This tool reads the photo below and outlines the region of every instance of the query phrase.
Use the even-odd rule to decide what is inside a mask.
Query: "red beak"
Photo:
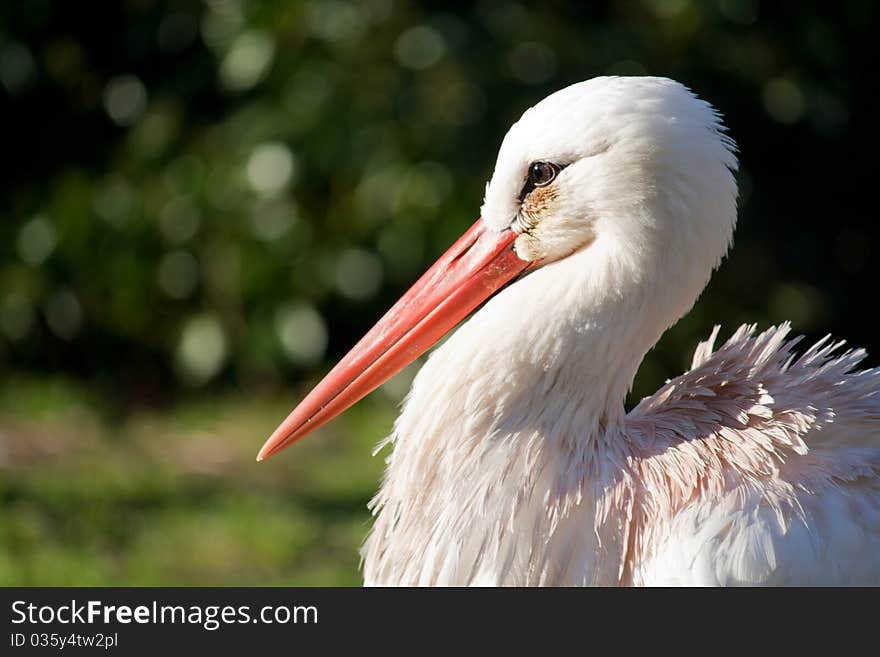
[[[305,398],[267,440],[257,456],[258,462],[274,454],[326,423],[358,401],[421,355],[481,303],[532,264],[522,260],[513,252],[513,244],[518,235],[509,229],[499,232],[488,227],[480,218],[409,290]]]

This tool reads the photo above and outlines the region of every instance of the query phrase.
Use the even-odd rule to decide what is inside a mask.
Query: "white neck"
[[[469,374],[468,387],[481,396],[473,401],[484,406],[497,404],[504,414],[498,429],[520,431],[540,428],[546,437],[580,444],[619,425],[624,415],[624,401],[642,359],[666,329],[687,309],[669,299],[662,283],[641,280],[622,262],[605,257],[602,244],[596,241],[590,248],[545,266],[504,291],[455,333],[432,359],[450,359],[455,367]],[[431,376],[431,362],[425,367],[423,380]],[[429,379],[422,385],[435,386]]]
[[[418,375],[390,439],[395,445],[381,490],[374,501],[379,516],[364,549],[366,582],[385,584],[474,583],[566,583],[565,563],[581,575],[592,570],[584,560],[601,558],[594,538],[574,540],[570,532],[581,534],[595,524],[582,515],[595,516],[590,489],[605,478],[604,466],[624,418],[623,401],[643,356],[672,320],[653,316],[664,301],[652,296],[654,286],[637,280],[602,257],[601,243],[548,265],[501,292],[436,350]],[[535,551],[543,553],[559,572],[535,572]],[[576,544],[585,553],[549,558],[550,553]],[[577,523],[569,516],[577,506]]]

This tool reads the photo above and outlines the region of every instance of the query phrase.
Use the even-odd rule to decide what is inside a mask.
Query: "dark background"
[[[369,523],[363,505],[375,487],[382,460],[369,458],[368,448],[387,432],[411,370],[302,446],[259,468],[250,460],[262,440],[306,389],[476,216],[504,132],[526,107],[565,85],[602,74],[659,74],[681,80],[722,112],[740,151],[740,217],[734,247],[696,306],[648,356],[636,380],[632,403],[687,366],[695,345],[719,322],[725,338],[743,321],[765,326],[788,319],[812,340],[828,333],[878,354],[880,338],[868,316],[875,306],[877,102],[877,11],[873,2],[794,4],[751,0],[547,3],[486,1],[467,6],[397,0],[310,2],[255,0],[64,2],[33,0],[0,5],[0,96],[3,130],[0,182],[0,544],[0,583],[355,583],[358,545]]]

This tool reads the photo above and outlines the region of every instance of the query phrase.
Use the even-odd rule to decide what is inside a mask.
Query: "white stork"
[[[756,334],[754,326],[741,326],[722,347],[712,350],[718,329],[696,349],[692,367],[626,414],[623,403],[643,356],[694,303],[730,245],[736,220],[735,155],[718,113],[676,81],[651,77],[603,77],[576,84],[549,96],[525,113],[504,138],[479,221],[427,272],[286,419],[264,446],[257,459],[268,457],[333,418],[424,352],[487,298],[493,297],[432,354],[417,376],[387,443],[394,445],[380,490],[371,504],[376,522],[362,550],[367,585],[756,585],[880,583],[880,370],[857,370],[863,350],[831,354],[840,347],[825,340],[795,357],[787,323]]]

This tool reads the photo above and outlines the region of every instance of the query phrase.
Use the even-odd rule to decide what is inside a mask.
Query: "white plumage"
[[[622,405],[642,358],[669,326],[690,309],[730,244],[736,219],[735,156],[715,111],[676,82],[658,78],[598,78],[563,89],[527,111],[504,139],[483,207],[483,223],[498,234],[513,230],[515,255],[530,264],[527,275],[502,290],[435,351],[418,374],[388,442],[393,445],[382,487],[372,503],[376,523],[362,550],[366,584],[423,585],[880,584],[880,371],[855,369],[864,355],[824,341],[796,357],[787,324],[756,334],[755,327],[741,327],[718,351],[712,351],[718,330],[696,350],[692,368],[626,414]],[[535,162],[551,162],[558,172],[549,184],[529,185]]]

